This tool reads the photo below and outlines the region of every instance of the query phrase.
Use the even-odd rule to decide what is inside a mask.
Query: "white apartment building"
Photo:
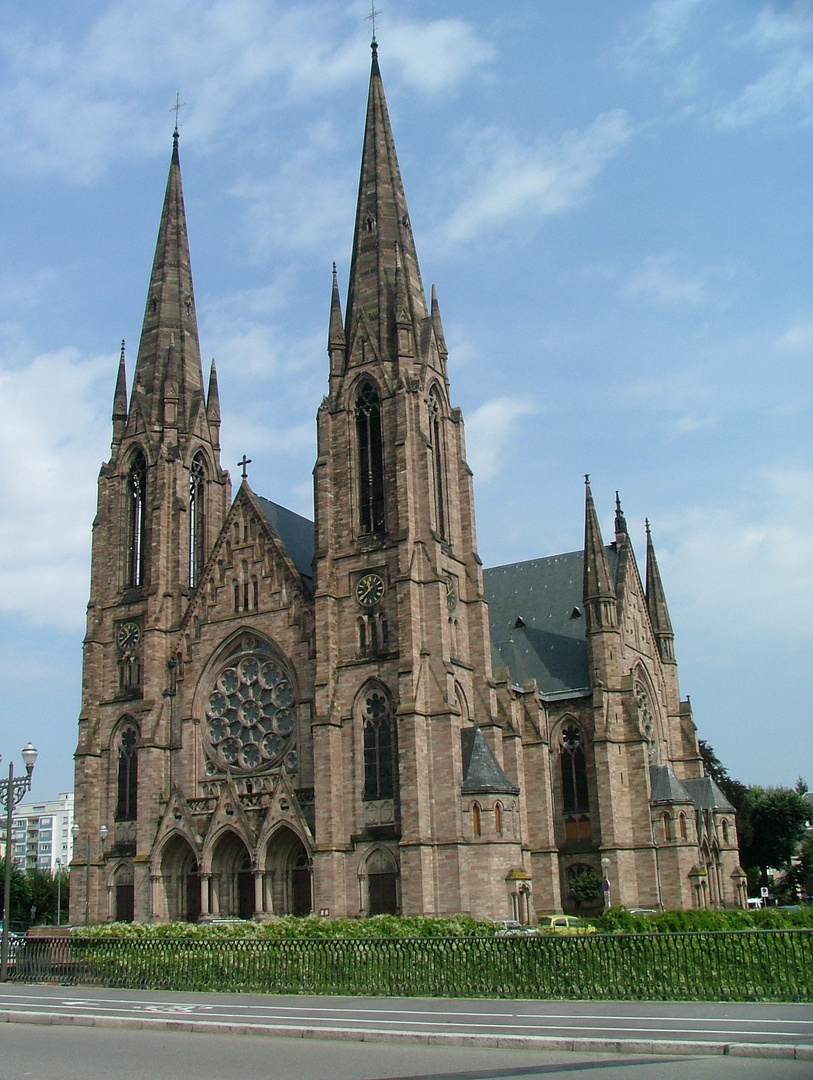
[[[67,868],[72,858],[73,839],[71,833],[74,817],[74,792],[61,793],[53,800],[31,803],[22,803],[14,810],[12,822],[12,844],[14,865],[22,871],[36,868],[54,871],[61,867]]]

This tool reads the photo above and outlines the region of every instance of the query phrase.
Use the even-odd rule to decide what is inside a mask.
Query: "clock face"
[[[127,621],[119,626],[117,634],[117,643],[119,648],[123,651],[129,651],[136,647],[140,641],[141,633],[139,625],[132,621]]]
[[[447,607],[450,612],[455,610],[458,601],[456,586],[454,579],[448,574],[444,579],[446,587],[446,599]]]
[[[385,583],[383,578],[377,573],[369,573],[362,576],[359,580],[356,587],[356,598],[358,603],[364,607],[371,607],[378,603],[383,597],[385,590]]]

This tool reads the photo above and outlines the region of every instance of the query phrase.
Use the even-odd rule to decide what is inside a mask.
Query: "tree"
[[[810,806],[802,796],[792,789],[779,787],[765,789],[755,786],[748,789],[750,836],[745,844],[740,845],[741,858],[745,867],[760,867],[763,885],[768,883],[767,868],[784,869],[788,868],[800,842],[805,834],[805,827],[811,811]]]
[[[30,919],[31,893],[29,883],[25,875],[12,865],[11,876],[10,909],[9,922],[18,921],[28,923]],[[5,875],[5,867],[4,860],[0,860],[0,905],[1,907],[4,893],[2,886]]]
[[[602,896],[602,882],[595,870],[591,867],[586,867],[573,875],[570,881],[570,891],[575,901],[578,911],[584,906],[594,906]]]

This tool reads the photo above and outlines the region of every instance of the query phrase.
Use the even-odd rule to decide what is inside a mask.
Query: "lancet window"
[[[395,752],[396,748],[395,725],[390,703],[380,690],[371,690],[363,699],[364,789],[364,801],[374,801],[393,797],[395,793]]]
[[[571,724],[562,733],[561,769],[563,809],[565,813],[589,811],[589,799],[585,756],[580,731],[576,726]]]
[[[133,458],[127,477],[127,512],[128,516],[127,529],[127,565],[126,582],[128,587],[138,587],[144,583],[146,526],[146,462],[143,454],[139,450]]]
[[[134,725],[128,724],[121,730],[118,739],[117,780],[117,797],[115,821],[133,821],[137,819],[137,803],[138,769],[137,747],[138,735]]]
[[[362,535],[384,531],[384,476],[380,397],[374,386],[365,381],[356,400],[355,412],[358,454],[359,498],[359,524]]]
[[[205,561],[206,552],[205,537],[206,494],[205,490],[206,478],[205,461],[201,452],[193,458],[190,474],[189,499],[189,582],[191,588],[196,588],[199,583]]]
[[[435,525],[438,535],[442,538],[446,538],[446,506],[444,476],[444,458],[442,440],[441,407],[437,391],[433,389],[428,398],[430,451],[431,455]]]

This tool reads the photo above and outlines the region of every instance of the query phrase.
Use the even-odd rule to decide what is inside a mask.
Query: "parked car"
[[[495,936],[509,936],[534,934],[535,930],[531,927],[522,924],[516,920],[511,919],[496,920],[497,929],[495,931]]]
[[[542,917],[539,921],[538,932],[549,932],[574,935],[579,934],[589,934],[596,933],[596,927],[580,918],[568,915],[553,915]]]

